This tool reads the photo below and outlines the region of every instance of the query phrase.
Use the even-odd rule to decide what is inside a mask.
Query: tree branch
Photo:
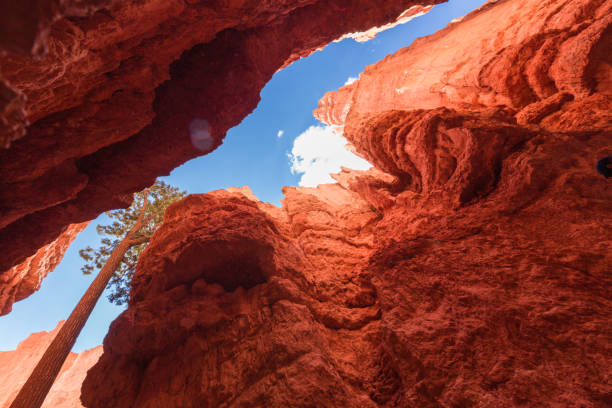
[[[145,215],[148,204],[148,194],[149,190],[147,188],[144,192],[143,205],[142,207],[138,218],[127,234],[126,238],[132,237],[131,236],[136,233],[141,229],[144,224],[145,219]]]
[[[142,237],[131,239],[130,242],[131,246],[133,246],[141,244],[148,241],[149,239],[149,237],[143,236]]]

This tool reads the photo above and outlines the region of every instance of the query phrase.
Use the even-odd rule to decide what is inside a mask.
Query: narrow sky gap
[[[361,43],[348,39],[330,45],[276,73],[261,93],[261,102],[255,111],[245,118],[241,124],[228,132],[224,144],[209,155],[192,160],[174,170],[164,181],[192,193],[203,193],[213,190],[235,186],[249,185],[259,199],[279,205],[282,197],[281,186],[298,184],[302,175],[292,173],[288,154],[292,151],[295,139],[313,126],[322,126],[311,114],[325,92],[337,89],[353,78],[357,78],[365,67],[410,44],[415,38],[429,35],[446,26],[451,20],[464,15],[485,2],[485,0],[451,0],[451,2],[438,5],[425,15],[381,33],[375,39]],[[13,305],[13,311],[8,315],[0,317],[0,351],[15,349],[18,343],[31,333],[55,328],[59,320],[66,319],[91,282],[94,276],[83,276],[80,271],[82,263],[77,251],[89,245],[94,246],[100,241],[94,227],[99,223],[108,223],[108,218],[102,214],[80,234],[68,250],[62,262],[42,283],[42,288],[26,299]],[[110,304],[105,295],[98,303],[72,351],[77,352],[100,345],[110,323],[125,308]]]

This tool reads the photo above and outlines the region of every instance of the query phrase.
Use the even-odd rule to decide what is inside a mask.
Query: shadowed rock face
[[[325,97],[316,115],[344,128],[346,138],[377,167],[366,172],[346,170],[336,176],[338,185],[286,189],[282,209],[258,202],[248,190],[221,191],[187,198],[168,209],[167,218],[139,262],[129,308],[113,323],[104,345],[104,354],[85,379],[81,397],[87,407],[340,407],[470,407],[523,406],[604,407],[612,404],[610,344],[612,340],[612,241],[610,237],[612,189],[593,167],[598,158],[611,153],[609,54],[602,51],[610,42],[611,2],[588,0],[550,2],[509,0],[492,2],[445,29],[368,68],[359,81]]]
[[[8,148],[0,150],[0,243],[3,249],[0,266],[0,279],[6,280],[7,271],[59,237],[68,225],[91,220],[104,211],[129,205],[132,192],[140,190],[185,161],[211,151],[221,143],[226,131],[237,124],[257,106],[261,89],[278,69],[350,32],[360,32],[420,13],[441,0],[414,1],[338,0],[203,2],[163,0],[127,1],[70,1],[40,0],[23,5],[7,1],[0,9],[0,144]],[[193,141],[189,131],[195,123],[205,123],[210,131],[205,140]]]
[[[34,333],[20,343],[16,350],[0,352],[0,408],[8,408],[44,352],[63,324],[62,320],[55,329],[49,332]],[[78,353],[70,353],[49,393],[42,406],[44,408],[81,408],[82,406],[79,398],[81,385],[88,369],[95,364],[102,353],[102,346]]]

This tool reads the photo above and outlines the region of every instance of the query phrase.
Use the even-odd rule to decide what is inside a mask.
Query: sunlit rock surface
[[[3,255],[0,259],[0,271],[13,267],[59,236],[67,225],[91,220],[103,211],[128,205],[132,193],[140,190],[185,161],[213,150],[220,144],[227,130],[236,125],[257,106],[261,89],[277,70],[350,32],[361,32],[406,18],[408,9],[418,13],[443,0],[293,0],[271,1],[250,0],[226,2],[161,0],[127,1],[98,0],[94,2],[39,0],[36,8],[26,9],[30,3],[6,2],[0,9],[0,145],[9,147],[0,151],[0,237]],[[188,132],[194,120],[206,121],[210,131],[204,140],[194,140]]]
[[[0,274],[0,315],[8,314],[11,311],[13,303],[23,299],[39,289],[43,279],[60,263],[66,250],[79,233],[88,225],[88,221],[83,223],[70,225],[57,239],[41,248],[34,254],[21,263]]]
[[[82,398],[87,407],[513,407],[606,407],[612,405],[612,284],[611,187],[593,168],[598,158],[612,153],[610,110],[610,1],[549,1],[496,1],[367,69],[357,83],[325,97],[316,115],[344,128],[345,137],[376,167],[368,171],[344,171],[336,177],[338,184],[286,189],[282,209],[258,202],[246,188],[189,197],[173,205],[139,263],[129,308],[111,325],[102,356],[83,382]]]
[[[0,408],[8,408],[44,352],[61,327],[63,320],[55,329],[49,332],[34,333],[20,343],[15,351],[0,351]],[[49,393],[42,406],[46,408],[78,408],[82,407],[80,400],[80,391],[81,385],[88,369],[96,363],[102,353],[102,346],[78,353],[70,353]]]

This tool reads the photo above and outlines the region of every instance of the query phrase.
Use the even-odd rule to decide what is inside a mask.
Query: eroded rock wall
[[[246,189],[192,196],[173,205],[138,265],[129,308],[111,326],[100,361],[88,374],[81,395],[87,407],[309,407],[471,407],[514,406],[605,407],[612,404],[612,291],[612,240],[610,236],[612,192],[608,181],[594,171],[596,159],[612,152],[609,65],[610,1],[583,0],[547,1],[493,1],[443,30],[368,68],[356,83],[326,97],[316,115],[342,127],[357,151],[377,167],[368,171],[342,171],[336,185],[286,189],[282,209],[258,202]]]
[[[62,320],[55,329],[49,332],[32,333],[27,339],[20,342],[16,350],[0,352],[0,408],[8,408],[44,352],[62,326]],[[49,393],[42,406],[44,408],[81,408],[80,395],[81,385],[89,368],[95,364],[102,353],[102,347],[100,346],[78,353],[70,353]]]

